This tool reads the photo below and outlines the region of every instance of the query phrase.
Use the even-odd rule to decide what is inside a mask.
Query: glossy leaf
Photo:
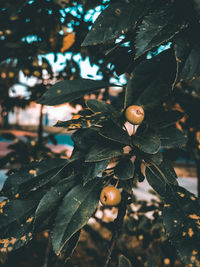
[[[132,265],[129,259],[123,255],[120,255],[119,258],[118,267],[132,267]]]
[[[121,147],[116,145],[117,144],[112,144],[105,142],[100,142],[102,143],[98,143],[92,146],[88,152],[85,157],[85,162],[95,162],[110,159],[118,156],[121,155],[123,151]]]
[[[83,185],[84,185],[95,178],[99,173],[105,170],[109,162],[109,160],[104,160],[102,161],[86,163],[83,166],[82,176],[83,180]]]
[[[73,188],[67,193],[62,202],[58,210],[58,213],[55,222],[55,226],[53,230],[52,241],[54,250],[58,255],[60,252],[71,237],[83,227],[87,222],[95,210],[97,206],[99,199],[99,195],[100,185],[102,181],[99,177],[96,180],[89,183],[88,182],[86,186],[78,185]]]
[[[37,189],[50,182],[51,180],[68,161],[65,159],[48,159],[40,162],[38,161],[33,162],[22,168],[18,171],[12,175],[8,176],[8,177],[5,182],[3,188],[1,192],[1,195],[11,198],[22,198],[30,194],[31,191],[35,191]]]
[[[132,161],[128,158],[122,158],[118,164],[116,166],[114,172],[118,179],[125,180],[127,180],[133,178],[135,169],[134,163],[132,163]]]
[[[169,93],[170,89],[170,85],[174,82],[176,70],[176,63],[172,49],[169,49],[150,59],[146,59],[141,62],[137,64],[131,76],[132,77],[128,82],[126,87],[125,96],[125,101],[124,106],[125,108],[130,105],[135,104],[141,105],[145,105],[145,110],[149,106],[154,105],[158,103]]]
[[[169,127],[157,130],[157,135],[158,135],[161,141],[161,146],[165,148],[177,147],[181,147],[186,144],[187,140],[187,138],[182,131],[178,130],[175,126],[171,126]]]
[[[151,111],[146,114],[145,118],[150,127],[155,129],[164,128],[168,127],[174,124],[184,116],[184,113],[177,111],[165,111],[162,107],[158,107]]]
[[[138,134],[132,136],[132,144],[137,147],[137,148],[143,152],[150,154],[154,154],[158,152],[160,148],[161,144],[160,140],[158,136],[150,132],[145,133],[140,135],[136,135]]]
[[[181,258],[185,263],[195,267],[200,265],[200,256],[198,248],[200,247],[200,203],[198,199],[191,193],[185,189],[178,186],[168,187],[164,198],[163,221],[166,231],[169,236],[172,243],[178,251]]]
[[[152,1],[147,2],[145,1],[137,1],[136,3],[123,0],[118,0],[110,4],[99,16],[95,22],[92,28],[86,37],[82,44],[82,46],[94,45],[98,44],[105,43],[110,40],[112,40],[124,34],[131,29],[135,27],[139,19],[147,12],[151,5]]]
[[[106,115],[106,118],[110,119],[116,122],[118,122],[121,116],[121,112],[120,114],[112,105],[107,103],[103,101],[101,101],[94,99],[90,99],[92,100],[88,100],[86,103],[89,109],[93,111],[95,113],[101,112],[104,115]]]
[[[130,145],[131,143],[131,139],[127,132],[123,129],[113,122],[111,121],[109,121],[104,123],[102,128],[99,130],[99,134],[103,136],[104,137],[108,138],[108,139],[113,141],[118,142],[125,145]]]
[[[75,185],[77,181],[77,177],[72,175],[73,176],[68,177],[59,183],[54,187],[49,190],[42,198],[39,203],[35,212],[35,215],[34,224],[36,228],[41,224],[43,220],[53,213],[54,213],[56,209],[66,193]]]
[[[79,98],[85,94],[90,93],[96,90],[106,87],[111,86],[111,84],[102,81],[86,79],[78,79],[74,80],[66,80],[59,82],[54,85],[42,96],[38,102],[38,103],[46,105],[57,105],[72,101],[73,100]]]
[[[187,39],[183,36],[180,37],[182,38],[177,38],[175,42],[175,46],[174,46],[177,63],[179,67],[178,68],[179,73],[178,74],[179,79],[190,80],[200,76],[200,45],[199,41],[193,40],[191,39],[193,38]]]
[[[158,166],[162,163],[163,159],[163,155],[162,152],[159,151],[155,154],[144,154],[143,157],[145,161],[145,162],[149,163],[153,163],[157,165]]]
[[[176,173],[175,173],[173,168],[170,163],[166,160],[164,160],[157,168],[154,164],[153,166],[151,165],[146,167],[146,177],[148,182],[156,192],[162,196],[165,194],[167,185],[176,185],[177,183],[176,177],[177,179]]]
[[[74,234],[64,246],[62,249],[62,250],[59,255],[59,259],[60,258],[66,261],[73,252],[77,245],[80,235],[81,230],[80,230]]]
[[[138,57],[155,47],[159,46],[163,43],[168,41],[182,29],[185,27],[185,22],[180,23],[182,22],[175,21],[175,17],[174,6],[169,6],[166,2],[166,5],[154,11],[146,17],[145,18],[142,23],[139,27],[139,29],[138,33],[136,37],[136,57]]]

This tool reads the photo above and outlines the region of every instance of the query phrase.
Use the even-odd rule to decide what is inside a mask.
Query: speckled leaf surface
[[[35,212],[35,215],[34,224],[37,229],[37,225],[41,225],[39,224],[47,217],[56,212],[56,208],[57,208],[60,202],[66,193],[75,185],[77,181],[77,177],[72,175],[73,176],[68,177],[56,185],[47,192],[42,198],[39,203]]]
[[[95,22],[91,30],[87,35],[85,39],[82,44],[82,46],[94,45],[99,44],[105,43],[118,37],[124,34],[131,29],[135,28],[139,19],[148,11],[153,1],[146,1],[142,0],[135,3],[130,1],[122,0],[118,0],[110,4],[99,16]]]
[[[111,86],[111,84],[106,82],[96,80],[86,79],[77,79],[73,80],[65,80],[57,83],[47,90],[38,102],[38,103],[46,105],[57,105],[72,101],[73,100],[79,98],[85,94],[90,93],[96,90],[106,87]]]
[[[106,117],[100,112],[92,114],[91,115],[81,116],[77,119],[74,119],[66,121],[59,121],[53,126],[58,127],[63,127],[68,129],[69,130],[75,130],[80,129],[89,128],[93,126],[101,127],[103,121],[106,120]]]
[[[151,49],[162,44],[163,42],[167,42],[168,41],[182,29],[185,27],[185,23],[182,20],[182,24],[180,21],[176,21],[175,18],[176,16],[174,11],[174,7],[169,5],[166,2],[166,5],[154,11],[146,17],[145,18],[142,23],[139,27],[138,33],[136,37],[136,57],[140,56]]]
[[[66,159],[49,159],[39,162],[40,161],[33,162],[22,168],[14,174],[9,176],[8,177],[5,182],[1,192],[1,195],[6,197],[13,198],[22,198],[29,195],[30,192],[36,190],[50,181],[54,175],[56,175],[59,170],[68,162]]]
[[[168,187],[166,193],[164,197],[163,220],[164,225],[172,243],[176,248],[182,260],[187,264],[193,267],[200,266],[200,256],[199,252],[200,244],[200,204],[199,199],[196,198],[195,195],[183,188],[178,186]]]
[[[101,178],[97,178],[96,180],[89,183],[85,186],[81,185],[77,185],[68,192],[64,198],[58,210],[58,213],[55,222],[55,226],[53,230],[52,239],[53,247],[56,254],[59,254],[62,249],[71,237],[84,226],[92,215],[96,208],[99,200],[100,187],[102,182]]]

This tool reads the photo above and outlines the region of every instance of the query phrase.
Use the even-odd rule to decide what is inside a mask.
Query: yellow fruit
[[[127,108],[125,112],[125,116],[126,120],[132,124],[136,125],[140,125],[142,122],[144,118],[144,110],[142,106],[136,105],[132,105]]]
[[[111,185],[104,187],[101,192],[100,196],[100,200],[103,205],[106,206],[114,206],[118,205],[121,201],[121,194],[119,190],[115,187]]]

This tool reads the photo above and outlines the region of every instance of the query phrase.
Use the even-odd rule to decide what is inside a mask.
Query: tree
[[[63,127],[73,131],[74,149],[70,160],[56,159],[39,162],[33,162],[14,174],[8,177],[0,194],[7,198],[1,204],[1,251],[11,251],[27,243],[35,233],[48,229],[52,232],[52,242],[55,253],[67,257],[76,245],[81,230],[86,224],[89,218],[95,213],[99,200],[101,190],[109,184],[114,185],[122,190],[122,199],[118,207],[118,215],[115,221],[115,227],[112,241],[105,264],[107,266],[113,249],[120,232],[128,204],[132,199],[132,188],[135,182],[146,179],[151,186],[160,196],[162,200],[162,217],[165,230],[172,243],[176,248],[182,260],[190,266],[200,266],[200,261],[198,248],[200,244],[199,233],[200,206],[199,199],[191,193],[177,184],[177,178],[170,161],[163,156],[159,149],[180,148],[186,145],[187,141],[186,135],[176,127],[175,123],[183,117],[184,113],[176,110],[171,110],[168,104],[175,97],[179,97],[180,84],[195,79],[200,75],[199,62],[199,10],[197,5],[198,1],[142,1],[136,0],[130,1],[121,0],[110,2],[107,8],[102,12],[85,38],[82,43],[82,47],[89,47],[90,60],[111,63],[114,71],[117,75],[126,74],[127,82],[117,100],[110,104],[105,101],[91,99],[86,102],[87,108],[82,111],[74,119],[67,121],[58,121],[55,127]],[[38,103],[45,105],[55,105],[76,100],[85,95],[96,91],[102,88],[108,88],[114,85],[109,81],[110,73],[106,73],[101,81],[74,77],[57,83],[46,91]],[[138,127],[133,126],[131,132],[127,130],[125,111],[131,105],[142,106],[145,114],[144,119]],[[170,43],[170,47],[160,53],[160,46]],[[129,267],[129,260],[121,257],[119,265],[123,267],[124,260]],[[192,120],[194,114],[187,112]]]

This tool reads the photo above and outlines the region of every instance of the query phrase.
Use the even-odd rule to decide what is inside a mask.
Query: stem
[[[127,197],[127,193],[123,191],[122,194],[122,200],[120,204],[118,209],[118,213],[117,217],[114,222],[114,227],[113,234],[110,246],[108,250],[107,257],[106,255],[105,263],[103,267],[107,267],[110,261],[112,253],[115,247],[118,240],[119,235],[120,235],[123,223],[123,221],[126,211]]]

